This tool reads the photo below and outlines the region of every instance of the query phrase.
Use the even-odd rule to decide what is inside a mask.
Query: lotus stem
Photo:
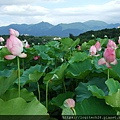
[[[63,80],[64,92],[66,92],[66,88],[64,78]]]
[[[108,80],[109,78],[109,67],[108,69]]]
[[[24,71],[24,59],[22,59],[22,63],[23,69]]]
[[[72,108],[72,110],[74,114],[75,116],[76,114],[76,112],[74,108]]]
[[[48,111],[48,90],[49,80],[46,84],[46,107]]]
[[[38,91],[38,99],[40,102],[40,87],[38,82],[37,81]]]
[[[18,97],[20,97],[20,62],[19,57],[17,57],[17,61],[18,71]]]

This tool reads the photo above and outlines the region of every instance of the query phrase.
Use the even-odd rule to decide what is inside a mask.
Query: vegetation
[[[96,31],[94,31],[92,30],[81,34],[77,36],[75,36],[71,34],[69,36],[71,39],[76,40],[78,38],[80,38],[81,41],[80,42],[81,45],[83,42],[88,42],[89,40],[99,38],[104,39],[106,37],[109,39],[113,39],[117,44],[118,38],[120,35],[120,29],[118,28],[119,29],[115,28],[114,28],[112,29],[104,29]],[[95,37],[92,36],[93,34],[94,36]]]
[[[55,36],[38,36],[40,37],[36,36],[30,36],[20,35],[18,38],[23,41],[26,40],[27,40],[30,45],[32,45],[33,42],[34,44],[35,45],[42,44],[46,44],[47,42],[52,41]],[[10,35],[8,35],[2,35],[2,36],[6,41],[9,36]],[[4,43],[6,42],[5,40]]]
[[[120,77],[120,70],[119,72],[120,64],[120,42],[116,44],[111,40],[109,45],[109,39],[107,38],[99,39],[95,38],[87,42],[86,39],[80,43],[82,41],[79,39],[73,40],[70,38],[63,38],[58,41],[52,40],[47,42],[46,44],[44,43],[31,46],[28,48],[22,46],[19,41],[17,37],[12,35],[13,38],[15,38],[13,43],[7,42],[8,46],[0,48],[0,107],[0,115],[45,115],[40,119],[46,120],[50,118],[55,120],[64,119],[70,119],[71,117],[77,119],[78,115],[91,115],[100,116],[100,119],[105,119],[103,115],[120,115]],[[42,37],[24,36],[20,36],[22,40],[26,38],[29,42],[35,38],[40,38],[35,41],[41,40]],[[104,51],[108,45],[113,52],[103,56]],[[102,58],[107,61],[102,65],[98,64],[100,59]],[[10,60],[11,53],[15,57]],[[80,44],[81,44],[80,49],[76,48]],[[99,42],[100,46],[96,45],[96,42]],[[91,52],[91,46],[95,48]],[[112,65],[114,60],[117,62]],[[19,42],[15,44],[15,40]],[[69,118],[65,118],[70,114]],[[17,51],[19,53],[14,55]],[[10,38],[9,41],[13,41]],[[22,55],[28,55],[25,57]],[[95,50],[98,48],[98,51]],[[107,66],[110,65],[110,67]]]
[[[117,44],[118,38],[120,35],[120,29],[112,28],[114,29],[105,29],[94,31],[93,30],[89,31],[83,33],[78,35],[79,36],[75,36],[70,33],[69,35],[69,39],[70,38],[74,40],[76,40],[78,37],[80,40],[80,45],[84,42],[88,42],[89,40],[93,40],[97,38],[98,39],[104,39],[106,37],[109,39],[113,39]],[[48,42],[53,40],[55,36],[29,36],[21,35],[20,37],[19,35],[19,39],[23,41],[23,40],[27,40],[30,45],[32,45],[33,42],[35,45],[42,44],[46,44]],[[1,35],[5,40],[10,36],[7,35]],[[93,34],[94,36],[94,37],[92,36]]]

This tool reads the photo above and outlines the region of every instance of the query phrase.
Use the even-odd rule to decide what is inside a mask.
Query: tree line
[[[80,40],[80,44],[84,43],[82,42],[87,42],[92,39],[102,38],[100,39],[102,39],[106,37],[109,39],[111,39],[115,41],[117,44],[118,39],[120,35],[120,28],[107,29],[107,28],[105,29],[94,31],[93,30],[82,33],[77,36],[74,36],[74,35],[70,33],[69,35],[69,39],[70,38],[74,40],[76,40],[78,37]],[[27,40],[30,45],[35,44],[35,45],[42,44],[46,44],[48,42],[53,40],[55,36],[29,36],[21,35],[20,34],[19,39],[23,41],[26,40]],[[9,36],[10,35],[1,35],[1,38],[2,36],[5,40],[4,42],[6,42],[6,40]]]
[[[30,36],[20,35],[18,38],[22,41],[27,40],[30,45],[34,44],[35,45],[42,44],[42,45],[47,43],[48,42],[53,40],[54,36]],[[0,37],[3,37],[5,41],[4,40],[4,45],[7,39],[8,39],[9,35],[3,35]]]
[[[69,34],[69,37],[74,40],[76,40],[78,37],[80,40],[80,44],[81,44],[86,41],[87,42],[92,39],[100,38],[103,39],[106,37],[109,39],[113,39],[117,44],[118,40],[118,39],[120,35],[120,28],[106,29],[108,28],[105,29],[94,31],[93,30],[82,33],[77,36],[75,36],[71,34]]]

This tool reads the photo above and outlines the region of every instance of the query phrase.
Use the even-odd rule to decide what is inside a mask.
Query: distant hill
[[[7,26],[4,26],[0,27],[0,35],[9,35],[9,29],[12,28],[17,30],[21,33],[19,34],[26,34],[34,36],[52,36],[67,37],[70,35],[68,34],[78,35],[87,31],[94,30],[99,30],[107,28],[118,28],[116,27],[120,26],[120,23],[113,24],[109,24],[103,21],[91,20],[85,22],[84,23],[80,22],[76,22],[67,24],[63,24],[63,23],[57,25],[53,25],[47,22],[42,22],[35,24],[29,24],[31,25],[25,24],[11,24]]]
[[[93,30],[97,30],[102,29],[108,26],[109,25],[105,22],[101,21],[90,20],[83,23],[89,27],[89,29]]]

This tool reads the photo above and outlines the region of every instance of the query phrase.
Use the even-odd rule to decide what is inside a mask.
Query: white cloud
[[[21,23],[34,24],[43,21],[48,22],[54,24],[63,23],[80,22],[84,22],[88,20],[102,20],[110,23],[119,22],[120,18],[119,12],[120,10],[120,0],[112,0],[112,1],[105,4],[99,5],[87,5],[74,7],[58,8],[50,8],[39,6],[40,2],[49,2],[49,4],[54,5],[50,2],[64,2],[68,0],[35,0],[34,1],[32,0],[12,0],[9,2],[8,0],[8,5],[5,1],[7,0],[0,0],[0,5],[2,5],[0,8],[0,26],[4,24],[12,23],[16,23],[21,24]],[[32,5],[32,3],[36,2],[36,1],[40,1],[38,2],[39,4],[37,5]],[[6,19],[4,22],[3,18]],[[69,2],[65,4],[69,4]]]
[[[19,6],[19,10],[17,5],[11,5],[9,6],[2,6],[0,9],[0,14],[5,15],[20,16],[31,16],[42,15],[47,14],[49,9],[39,6],[24,5]]]
[[[81,21],[79,22],[90,20],[92,19],[97,20],[102,20],[108,22],[119,22],[120,18],[119,13],[120,9],[119,5],[120,7],[120,0],[114,0],[112,1],[102,5],[89,5],[81,7],[74,7],[62,8],[62,9],[60,8],[54,9],[53,13],[58,17],[64,18],[65,22],[76,21]]]
[[[0,6],[5,5],[25,5],[29,4],[36,3],[36,4],[42,2],[53,2],[57,3],[60,2],[64,2],[66,0],[0,0]]]
[[[29,4],[34,2],[34,0],[0,0],[0,6],[3,5],[22,5]]]

